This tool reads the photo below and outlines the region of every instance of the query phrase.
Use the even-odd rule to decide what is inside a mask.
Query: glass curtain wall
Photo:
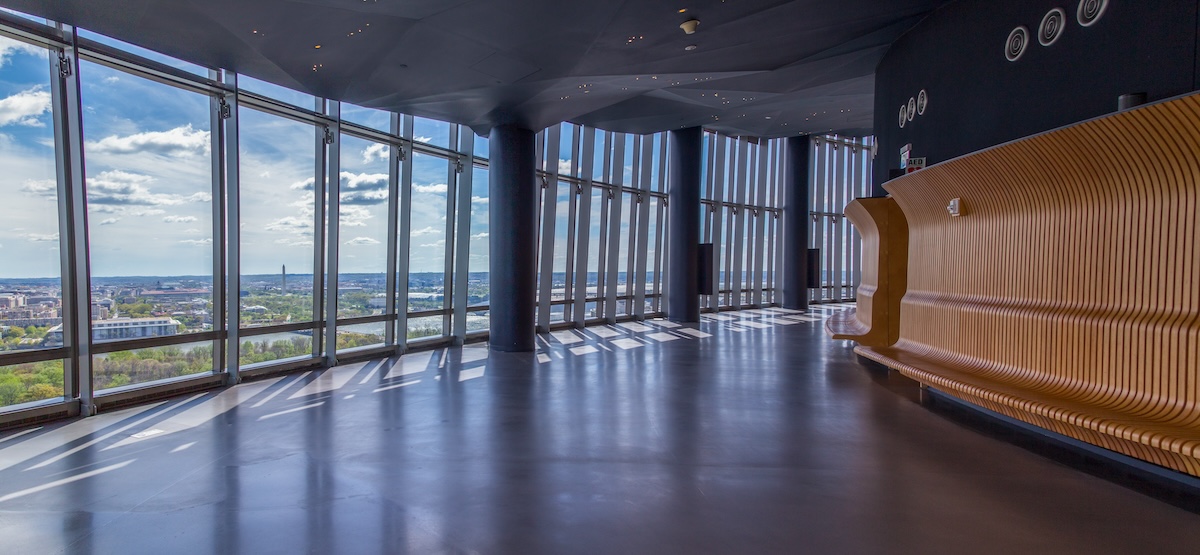
[[[702,296],[702,307],[708,310],[736,309],[766,306],[775,303],[781,246],[778,238],[782,201],[780,190],[783,140],[762,140],[705,132],[704,145],[706,156],[703,175],[701,231],[702,242],[714,244],[713,278],[717,289],[714,295]]]
[[[861,237],[844,216],[844,207],[856,198],[871,196],[871,190],[874,137],[859,138],[826,135],[815,137],[811,141],[812,183],[810,235],[810,248],[820,249],[821,272],[821,288],[810,291],[810,300],[814,302],[832,302],[853,300],[861,278]]]
[[[542,189],[539,260],[538,329],[547,330],[557,326],[573,326],[658,315],[660,305],[665,225],[665,161],[666,134],[640,135],[607,132],[566,122],[537,134],[538,176]]]
[[[487,142],[464,126],[334,102],[217,69],[205,69],[94,34],[79,38],[72,27],[47,25],[0,12],[0,191],[10,210],[0,236],[0,416],[55,406],[69,413],[132,398],[238,379],[238,375],[336,363],[349,357],[385,356],[407,347],[460,341],[487,330],[490,295],[488,268],[490,229]],[[630,135],[563,123],[536,134],[540,190],[537,324],[540,329],[659,316],[665,287],[668,134]],[[709,310],[770,305],[778,288],[781,143],[705,133],[703,238],[717,245],[719,294],[706,299]],[[822,298],[848,298],[857,282],[857,237],[840,216],[841,207],[869,184],[866,142],[829,138],[814,145],[814,241],[828,261]]]

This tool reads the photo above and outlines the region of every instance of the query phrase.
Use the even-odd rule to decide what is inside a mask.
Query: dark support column
[[[810,136],[788,137],[786,144],[785,192],[783,212],[784,223],[783,228],[783,307],[795,310],[808,310],[809,290],[807,286],[809,231],[809,210],[811,194],[809,181],[810,167]]]
[[[700,311],[698,265],[698,255],[700,235],[702,144],[702,129],[698,127],[670,131],[669,174],[669,260],[667,302],[667,315],[670,320],[678,322],[699,322]]]
[[[490,249],[490,345],[494,350],[510,352],[527,352],[535,350],[536,285],[538,236],[537,201],[539,190],[535,176],[535,132],[507,125],[494,128],[489,135],[489,216],[492,227],[489,237]]]

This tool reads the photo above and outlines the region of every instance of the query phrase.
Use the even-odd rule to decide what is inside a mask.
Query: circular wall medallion
[[[902,105],[899,112],[899,124],[900,128],[904,128],[908,120],[907,105]]]
[[[910,98],[906,107],[908,120],[911,121],[915,118],[917,111],[917,107],[915,98]]]
[[[1006,43],[1005,54],[1006,58],[1011,62],[1015,62],[1023,55],[1027,48],[1028,44],[1028,29],[1023,26],[1017,26],[1010,34]]]
[[[1045,15],[1039,27],[1038,37],[1039,43],[1043,46],[1050,46],[1060,38],[1065,28],[1065,12],[1060,8],[1054,8]]]
[[[1093,25],[1102,17],[1105,12],[1108,5],[1108,0],[1080,0],[1077,12],[1077,19],[1080,25],[1086,27]]]
[[[916,106],[918,115],[924,115],[927,106],[928,100],[928,96],[925,90],[923,88],[919,93],[916,100]]]

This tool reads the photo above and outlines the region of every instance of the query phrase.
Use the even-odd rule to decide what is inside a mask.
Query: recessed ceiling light
[[[678,10],[678,13],[683,13],[687,12],[687,8],[683,8]]]
[[[697,45],[689,45],[685,47],[686,52],[687,51],[692,51],[697,49],[698,48]]]
[[[320,49],[322,46],[318,44],[319,45],[314,45],[314,49]]]

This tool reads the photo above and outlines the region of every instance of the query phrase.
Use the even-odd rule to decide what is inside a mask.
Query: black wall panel
[[[1198,4],[1196,0],[1110,0],[1101,18],[1086,28],[1077,22],[1076,13],[1080,0],[960,0],[935,12],[895,42],[876,70],[875,128],[880,148],[873,168],[877,194],[893,169],[899,168],[899,149],[911,142],[913,157],[925,157],[933,164],[1005,142],[1113,112],[1122,93],[1146,92],[1150,102],[1198,90]],[[1037,32],[1044,16],[1054,8],[1061,8],[1066,15],[1064,31],[1052,45],[1039,45]],[[1005,56],[1006,42],[1013,29],[1022,25],[1029,29],[1029,44],[1020,59],[1011,63]],[[899,127],[899,109],[924,89],[929,96],[926,111]]]

